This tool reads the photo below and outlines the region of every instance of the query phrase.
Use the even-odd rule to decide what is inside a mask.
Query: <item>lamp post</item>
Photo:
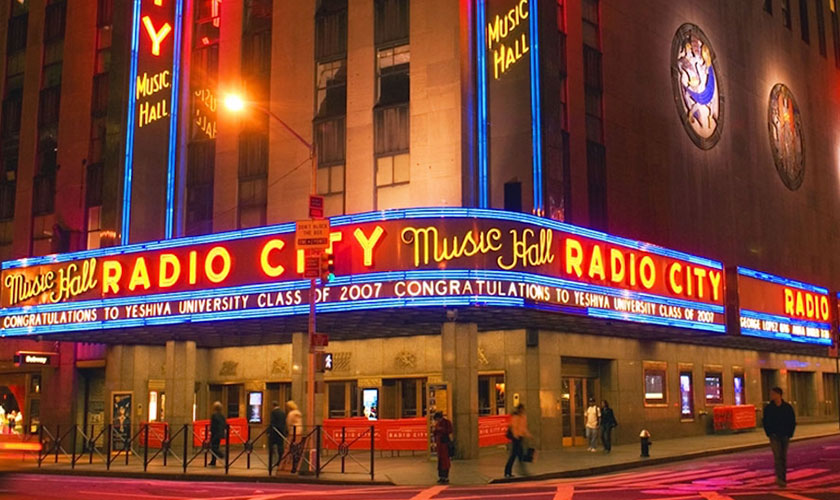
[[[268,116],[277,122],[309,150],[311,163],[311,195],[317,195],[317,155],[314,142],[310,143],[270,109],[254,102],[245,101],[239,94],[227,94],[224,99],[225,106],[230,112],[239,113],[244,111],[246,107],[254,109]],[[310,283],[310,302],[308,322],[308,340],[309,352],[308,356],[306,422],[308,427],[313,428],[315,424],[315,357],[312,347],[316,324],[316,278],[311,278]]]

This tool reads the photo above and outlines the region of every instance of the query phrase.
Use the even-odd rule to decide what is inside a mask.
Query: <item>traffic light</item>
[[[323,373],[326,371],[331,371],[333,368],[333,357],[332,353],[320,352],[315,352],[315,371],[319,373]]]
[[[320,268],[321,280],[322,284],[327,283],[331,281],[335,278],[335,259],[334,255],[325,251],[321,255],[321,263]]]

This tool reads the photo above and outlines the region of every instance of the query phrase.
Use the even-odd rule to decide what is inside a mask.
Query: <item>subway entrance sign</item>
[[[540,314],[574,315],[715,333],[725,333],[724,272],[720,262],[527,214],[473,208],[419,208],[391,210],[340,216],[321,221],[302,221],[303,229],[293,223],[4,262],[0,279],[0,335],[36,335],[61,332],[172,325],[186,323],[305,315],[314,299],[318,314],[401,308],[456,308],[471,307],[529,309]],[[305,274],[307,252],[327,252],[333,258],[336,278],[313,291]]]

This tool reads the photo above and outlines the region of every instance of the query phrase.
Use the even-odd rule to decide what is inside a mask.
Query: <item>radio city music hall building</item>
[[[504,417],[523,402],[539,449],[583,445],[583,410],[589,397],[608,400],[617,412],[617,441],[630,442],[643,427],[659,438],[709,433],[716,406],[762,405],[771,387],[780,384],[803,422],[837,419],[838,374],[829,352],[835,335],[840,269],[834,250],[838,245],[840,28],[833,0],[732,2],[581,0],[302,0],[293,2],[193,0],[1,1],[0,156],[0,252],[3,257],[0,300],[0,404],[24,414],[24,433],[54,424],[102,425],[127,414],[133,427],[150,420],[179,425],[208,417],[212,401],[223,401],[227,416],[264,425],[273,401],[305,401],[309,294],[302,251],[295,248],[295,221],[307,218],[311,154],[275,117],[316,146],[318,193],[324,197],[336,277],[317,287],[317,330],[328,335],[333,369],[319,376],[316,422],[377,418],[379,423],[416,421],[441,407],[453,418],[461,452],[470,457],[504,431]],[[245,96],[245,108],[235,113],[221,105],[229,93]]]

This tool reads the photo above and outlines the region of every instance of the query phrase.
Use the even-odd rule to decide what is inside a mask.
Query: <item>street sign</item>
[[[305,255],[304,260],[304,278],[316,278],[320,277],[320,261],[321,257],[317,254],[313,255]]]
[[[311,350],[313,352],[319,352],[324,351],[324,349],[328,344],[328,335],[323,333],[313,333],[312,337]]]
[[[297,249],[323,249],[329,246],[330,225],[329,220],[305,220],[296,222],[296,228],[295,241]]]
[[[310,195],[309,198],[309,218],[322,218],[324,215],[324,196]]]

